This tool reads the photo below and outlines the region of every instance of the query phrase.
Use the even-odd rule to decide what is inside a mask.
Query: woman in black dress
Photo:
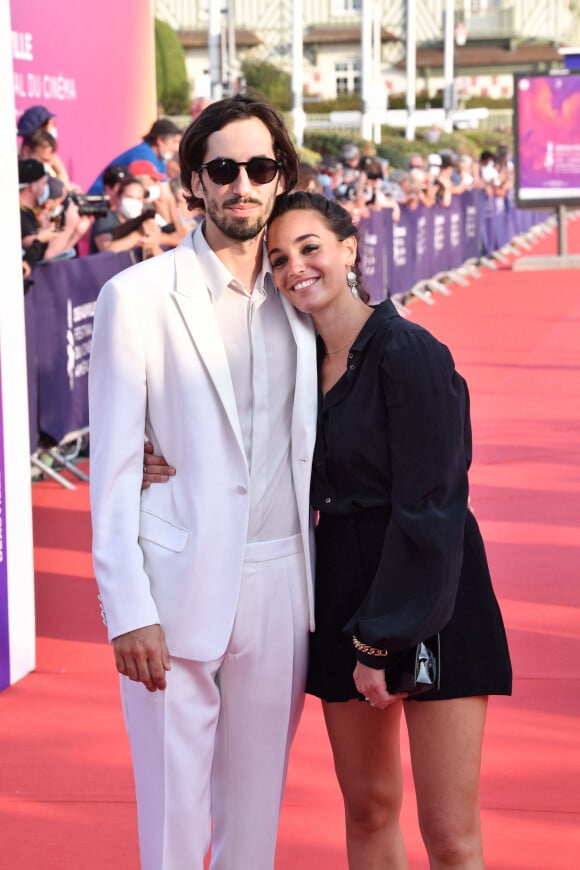
[[[269,226],[268,249],[276,284],[294,306],[311,315],[319,335],[319,412],[311,491],[312,505],[320,514],[316,532],[316,630],[312,636],[307,691],[320,697],[345,807],[348,861],[352,870],[403,870],[408,867],[399,821],[402,793],[399,733],[402,707],[408,729],[420,827],[432,870],[482,870],[484,866],[480,829],[479,786],[482,743],[488,694],[511,694],[511,665],[502,619],[492,587],[479,528],[467,506],[471,440],[468,387],[455,369],[449,350],[424,329],[400,317],[389,300],[371,309],[357,285],[357,232],[347,211],[321,195],[299,192],[278,198]],[[388,692],[384,670],[388,657],[436,634],[440,634],[440,688],[407,700]],[[161,457],[145,456],[147,482],[162,481],[173,471]]]
[[[492,586],[478,525],[467,507],[471,440],[468,387],[455,369],[449,350],[424,329],[399,316],[389,300],[371,309],[358,288],[356,229],[345,209],[319,195],[297,192],[278,199],[269,226],[267,248],[278,288],[298,309],[311,315],[319,336],[319,412],[311,491],[312,505],[317,511],[316,630],[312,638],[307,690],[321,699],[345,806],[348,856],[351,870],[398,869],[408,867],[399,822],[402,792],[399,732],[401,709],[405,709],[421,831],[432,868],[483,869],[479,801],[481,751],[488,694],[511,694],[511,668],[504,627]],[[440,632],[440,688],[406,701],[388,692],[384,670],[388,657]]]

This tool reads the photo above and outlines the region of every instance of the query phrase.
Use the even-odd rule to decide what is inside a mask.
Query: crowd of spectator
[[[41,105],[25,110],[18,122],[22,261],[25,289],[32,283],[32,268],[58,258],[78,256],[79,251],[89,254],[139,249],[141,257],[150,257],[178,244],[200,217],[189,211],[184,200],[177,159],[181,130],[168,118],[158,118],[139,143],[108,162],[85,194],[69,177],[59,156],[55,115]],[[411,154],[405,169],[391,168],[387,159],[377,155],[374,145],[344,142],[337,155],[325,154],[317,165],[302,164],[297,187],[320,192],[335,199],[351,212],[356,223],[376,210],[391,209],[393,221],[398,222],[402,208],[449,206],[453,197],[475,187],[485,190],[487,197],[505,197],[513,185],[513,163],[507,147],[482,151],[479,160],[444,149],[427,155]]]
[[[361,148],[350,142],[343,145],[337,158],[330,156],[324,158],[319,169],[319,179],[326,195],[334,197],[358,219],[365,217],[373,210],[390,208],[394,222],[399,221],[401,208],[416,209],[419,205],[430,207],[434,205],[449,206],[453,197],[473,188],[483,189],[489,197],[505,197],[513,185],[513,161],[506,146],[502,146],[494,153],[487,150],[482,152],[478,161],[466,154],[458,155],[447,149],[427,155],[412,154],[408,157],[406,169],[392,169],[386,159],[377,155],[373,146],[364,144]]]

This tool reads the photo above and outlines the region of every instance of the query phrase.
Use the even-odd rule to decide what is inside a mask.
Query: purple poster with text
[[[554,205],[580,202],[580,75],[564,71],[551,74],[516,76],[514,95],[515,104],[516,160],[516,197],[519,205]]]
[[[10,683],[10,659],[9,636],[8,609],[7,564],[6,539],[6,521],[4,475],[4,448],[1,370],[0,373],[0,690],[7,687]]]

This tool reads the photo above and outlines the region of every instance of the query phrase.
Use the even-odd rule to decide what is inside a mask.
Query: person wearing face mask
[[[167,172],[166,162],[172,158],[177,151],[181,137],[181,130],[170,120],[163,117],[154,122],[148,133],[144,136],[142,142],[128,149],[113,159],[108,161],[107,165],[118,164],[128,167],[135,161],[150,161],[158,172],[166,176]],[[88,193],[95,194],[103,192],[103,180],[101,172],[89,189]]]
[[[61,229],[64,221],[65,211],[66,190],[61,180],[49,174],[47,178],[49,195],[41,210],[39,217],[40,223],[44,226],[52,225],[57,229]]]
[[[159,244],[160,230],[156,225],[154,214],[146,218],[133,229],[117,238],[121,226],[142,216],[144,212],[145,189],[141,181],[129,175],[122,179],[117,186],[115,200],[106,216],[96,218],[91,228],[90,243],[90,253],[97,253],[105,251],[118,252],[130,250],[136,247],[145,247],[149,255],[159,253],[161,249]]]
[[[501,186],[501,182],[500,175],[497,168],[495,154],[487,149],[481,152],[479,163],[479,186],[484,188],[488,197],[500,195],[498,192]]]
[[[43,227],[43,209],[50,197],[50,188],[47,173],[42,163],[32,158],[19,160],[18,166],[22,248],[24,260],[31,269],[39,262],[54,259],[74,250],[76,244],[89,228],[90,218],[78,215],[78,210],[74,203],[69,207],[62,230],[57,230],[46,220]]]
[[[174,247],[181,241],[182,235],[175,231],[179,221],[176,203],[169,186],[167,175],[158,171],[151,161],[143,160],[135,160],[129,166],[129,173],[140,181],[145,189],[145,199],[146,207],[154,209],[156,213],[155,218],[156,223],[163,232],[163,243],[165,247]]]

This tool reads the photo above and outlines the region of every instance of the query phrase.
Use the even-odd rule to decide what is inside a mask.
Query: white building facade
[[[457,49],[455,59],[459,90],[465,96],[484,94],[494,97],[511,96],[512,71],[542,69],[561,64],[556,47],[580,44],[580,20],[574,0],[511,0],[458,0],[455,4],[455,23],[465,27],[466,45]],[[381,39],[381,73],[385,104],[391,94],[405,92],[405,29],[406,0],[303,0],[304,87],[306,95],[323,99],[334,99],[343,92],[360,92],[361,64],[361,15],[363,2],[374,2],[380,23]],[[246,57],[267,61],[287,71],[290,67],[293,0],[225,0],[220,6],[222,20],[224,56],[235,43],[234,66]],[[209,4],[220,0],[155,0],[156,15],[165,20],[179,33],[185,48],[188,73],[195,91],[203,86],[208,68],[207,46],[205,39],[209,21]],[[445,0],[416,0],[417,62],[417,89],[432,97],[441,88],[443,80],[443,56],[442,47]]]

